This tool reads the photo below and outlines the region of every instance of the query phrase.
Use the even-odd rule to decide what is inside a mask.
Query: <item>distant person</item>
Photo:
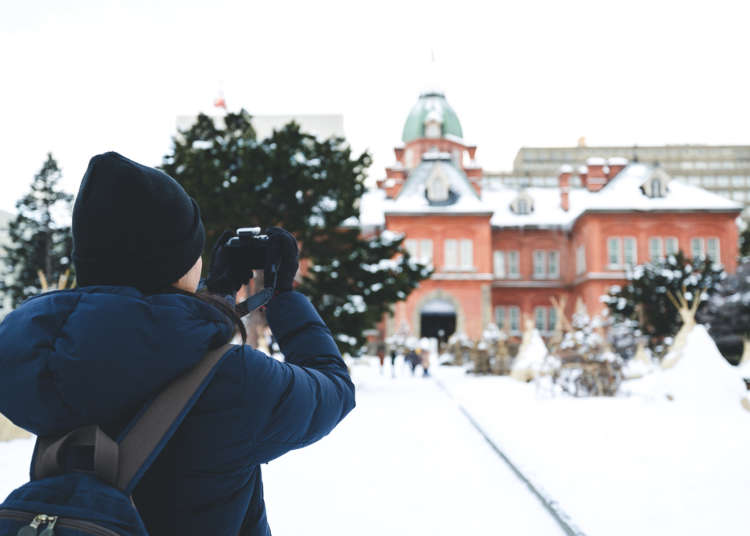
[[[430,376],[429,372],[430,360],[430,354],[429,350],[422,350],[421,355],[421,363],[423,370],[423,377],[427,377]]]
[[[382,375],[384,374],[385,352],[386,349],[384,344],[383,343],[379,343],[377,349],[377,354],[379,361],[380,370],[380,374]]]
[[[395,366],[397,354],[395,350],[396,349],[392,349],[390,353],[391,367],[392,373],[392,377],[396,378],[396,366]]]
[[[415,374],[415,370],[420,361],[420,359],[418,355],[414,349],[410,349],[405,358],[408,363],[411,369],[412,376],[416,375]]]

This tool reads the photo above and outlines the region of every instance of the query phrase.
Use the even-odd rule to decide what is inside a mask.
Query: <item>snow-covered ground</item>
[[[536,499],[471,426],[452,400],[429,378],[413,377],[397,361],[398,377],[390,378],[390,365],[380,376],[375,360],[352,367],[357,389],[357,408],[331,435],[313,446],[288,454],[264,467],[265,493],[270,525],[276,536],[308,534],[375,536],[390,535],[466,535],[477,536],[505,534],[524,535],[557,535],[563,532]]]
[[[530,384],[519,383],[508,377],[468,377],[458,369],[441,368],[436,371],[437,376],[451,393],[473,416],[488,434],[522,470],[546,491],[587,535],[702,535],[706,534],[743,535],[748,533],[747,493],[750,488],[750,416],[735,400],[735,409],[717,412],[714,405],[702,408],[667,400],[636,396],[612,398],[550,398]]]
[[[357,408],[333,433],[315,445],[288,454],[263,467],[269,521],[275,535],[317,534],[334,535],[494,535],[498,534],[553,535],[562,533],[555,521],[493,451],[459,411],[458,404],[464,406],[495,443],[560,506],[586,535],[660,535],[747,534],[747,493],[750,488],[750,412],[707,405],[684,404],[664,398],[639,396],[579,399],[556,397],[507,377],[474,377],[455,367],[433,367],[434,380],[411,375],[400,362],[396,379],[391,377],[388,363],[382,377],[374,360],[353,366],[353,375],[358,388]],[[0,495],[4,495],[27,478],[32,439],[0,444]],[[453,398],[445,394],[434,379],[440,382]]]

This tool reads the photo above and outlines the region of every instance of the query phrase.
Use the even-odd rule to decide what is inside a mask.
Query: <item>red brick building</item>
[[[435,274],[395,308],[394,317],[386,319],[387,334],[406,328],[412,335],[434,336],[441,330],[446,337],[456,329],[476,339],[488,323],[493,322],[513,333],[519,333],[524,315],[531,315],[542,333],[551,331],[555,321],[550,298],[565,296],[570,310],[580,298],[593,315],[602,309],[600,298],[612,284],[623,283],[628,267],[683,250],[688,256],[702,255],[718,260],[728,271],[735,271],[739,235],[735,221],[743,206],[696,187],[672,180],[659,167],[617,159],[591,159],[577,172],[583,188],[570,188],[573,169],[561,168],[558,188],[509,188],[483,179],[482,168],[475,163],[476,146],[465,144],[460,122],[441,92],[423,93],[406,120],[401,144],[395,148],[395,163],[386,169],[386,177],[361,200],[361,223],[365,231],[389,230],[406,234],[405,246],[415,258],[433,264]]]

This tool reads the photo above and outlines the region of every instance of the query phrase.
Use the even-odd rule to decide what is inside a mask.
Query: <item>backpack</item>
[[[232,346],[227,344],[209,352],[191,369],[174,380],[141,409],[115,440],[106,435],[98,425],[86,426],[62,435],[37,439],[31,464],[31,481],[12,492],[0,506],[0,536],[149,536],[145,526],[137,511],[131,495],[138,482],[176,431],[182,421],[205,389],[222,360]]]

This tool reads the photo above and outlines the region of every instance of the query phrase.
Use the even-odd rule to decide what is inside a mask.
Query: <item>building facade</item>
[[[386,336],[398,331],[420,336],[445,336],[457,331],[476,339],[491,321],[516,336],[521,333],[524,317],[530,317],[542,333],[550,333],[556,321],[552,298],[566,297],[569,314],[577,303],[583,303],[591,315],[602,311],[601,297],[611,285],[623,283],[629,267],[681,251],[688,255],[708,257],[735,271],[739,235],[735,221],[743,205],[682,181],[673,180],[663,167],[616,157],[605,159],[591,156],[578,170],[568,165],[559,166],[554,176],[555,186],[523,184],[513,188],[496,180],[488,180],[475,159],[477,147],[464,142],[460,121],[441,92],[423,93],[403,126],[402,142],[394,149],[395,159],[375,188],[362,198],[360,223],[367,232],[393,231],[405,234],[405,247],[411,256],[434,267],[433,277],[425,281],[404,301],[396,304],[393,317],[385,319]]]

